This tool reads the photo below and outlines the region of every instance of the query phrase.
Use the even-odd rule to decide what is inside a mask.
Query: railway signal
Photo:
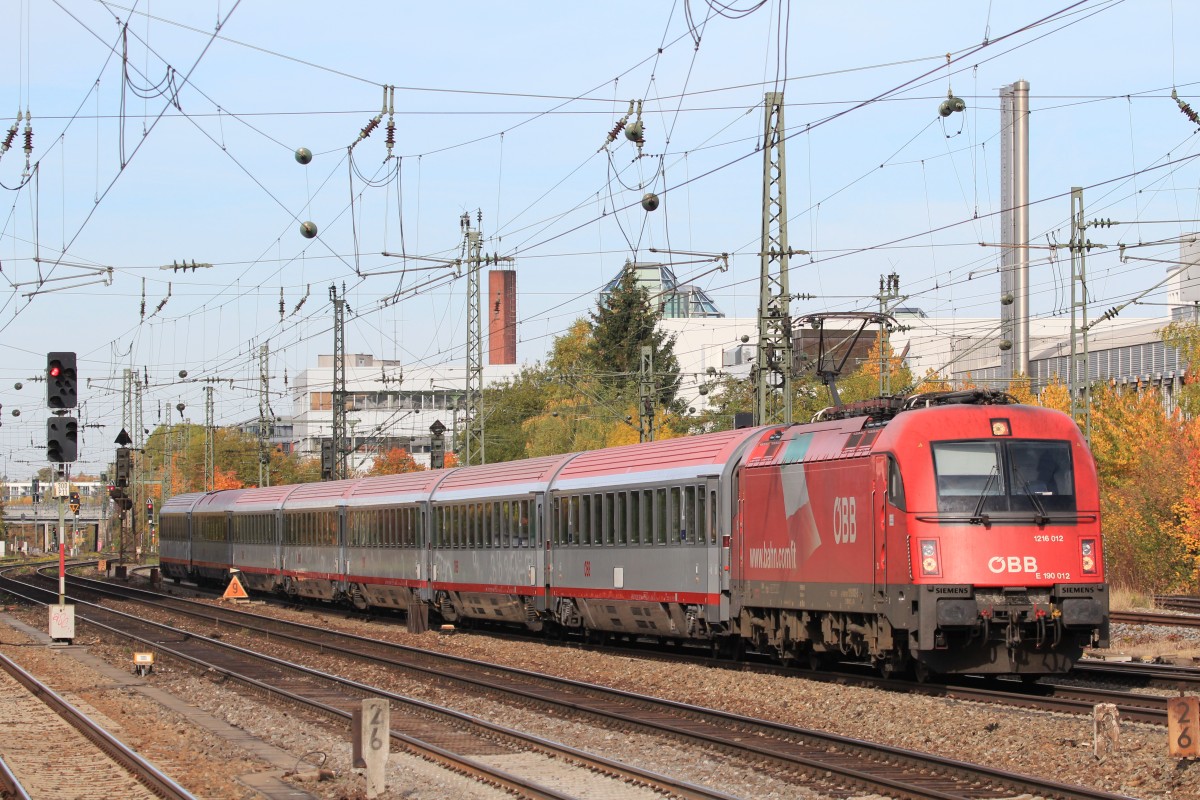
[[[116,487],[123,488],[129,485],[131,469],[131,452],[128,448],[122,447],[117,450],[116,458],[114,483]]]
[[[69,409],[77,406],[77,385],[76,354],[72,352],[50,352],[47,356],[46,378],[47,388],[47,405],[53,409]]]
[[[47,419],[47,459],[52,462],[59,463],[68,463],[76,461],[78,450],[78,426],[76,418],[55,416]]]
[[[78,515],[81,507],[80,494],[76,491],[72,491],[69,496],[69,505],[73,515]]]
[[[154,503],[153,498],[147,498],[146,505],[146,516],[148,521],[152,522],[153,520]]]

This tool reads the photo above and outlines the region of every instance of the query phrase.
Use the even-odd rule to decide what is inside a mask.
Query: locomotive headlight
[[[1096,549],[1096,540],[1092,539],[1083,539],[1081,542],[1081,560],[1082,572],[1085,574],[1097,574]]]
[[[921,540],[919,544],[921,561],[921,574],[924,576],[936,576],[940,574],[940,560],[938,550],[938,544],[936,540]]]

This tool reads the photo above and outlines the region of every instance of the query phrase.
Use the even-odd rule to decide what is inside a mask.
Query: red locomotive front
[[[1004,402],[1003,395],[962,393],[909,400],[899,413],[850,416],[768,432],[746,458],[738,474],[732,562],[735,628],[757,648],[787,658],[871,660],[887,673],[911,665],[920,673],[1049,673],[1067,671],[1086,645],[1107,639],[1107,597],[1103,571],[1095,464],[1074,422],[1059,412]]]
[[[916,636],[912,646],[922,661],[937,671],[1043,673],[1067,670],[1088,644],[1102,644],[1107,638],[1108,603],[1103,568],[1098,484],[1094,461],[1075,423],[1065,413],[1029,406],[954,406],[916,410],[900,415],[891,423],[881,447],[892,446],[904,482],[903,507],[904,530],[895,532],[896,545],[904,535],[907,568],[918,591]]]

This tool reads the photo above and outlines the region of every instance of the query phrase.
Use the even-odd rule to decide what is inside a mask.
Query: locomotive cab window
[[[889,465],[888,488],[888,502],[893,506],[902,511],[906,510],[903,481],[900,469],[898,463],[895,458],[889,455],[888,459]]]
[[[937,479],[938,510],[942,512],[973,514],[1015,512],[1068,512],[1076,510],[1073,470],[1069,442],[1008,440],[1004,441],[936,442],[931,445]]]

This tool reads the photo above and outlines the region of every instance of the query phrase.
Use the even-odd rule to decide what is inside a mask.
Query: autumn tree
[[[1177,399],[1177,405],[1189,417],[1194,418],[1200,416],[1200,378],[1197,374],[1200,363],[1200,325],[1195,322],[1180,320],[1171,323],[1160,331],[1160,337],[1166,346],[1178,349],[1180,364],[1186,367],[1187,373]]]
[[[1092,389],[1091,443],[1099,474],[1109,581],[1149,593],[1174,591],[1192,584],[1200,560],[1200,533],[1188,494],[1200,478],[1195,465],[1197,437],[1190,423],[1178,414],[1165,414],[1160,393],[1154,389],[1122,391],[1119,387],[1100,384]]]
[[[489,462],[508,461],[527,457],[527,439],[524,426],[527,421],[542,414],[551,400],[549,375],[546,369],[539,364],[524,367],[512,378],[499,384],[485,387],[483,391],[483,405],[485,413],[484,438],[485,453]]]
[[[367,476],[377,476],[390,475],[423,471],[427,468],[417,463],[406,448],[393,448],[378,456],[371,467],[367,472]]]

